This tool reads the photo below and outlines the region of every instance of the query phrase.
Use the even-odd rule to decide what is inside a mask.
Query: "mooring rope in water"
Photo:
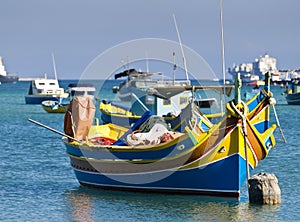
[[[282,129],[280,124],[278,116],[276,111],[275,104],[276,106],[276,102],[275,98],[271,97],[269,101],[270,101],[270,104],[273,108],[274,114],[276,121],[278,127],[282,137],[285,143],[287,143],[287,142]]]

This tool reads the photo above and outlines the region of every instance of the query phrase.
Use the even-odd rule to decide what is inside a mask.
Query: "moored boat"
[[[285,97],[288,105],[300,105],[300,83],[298,79],[291,81],[291,86],[287,90],[285,93]]]
[[[30,85],[29,90],[27,95],[25,95],[25,103],[28,104],[40,104],[44,101],[59,101],[59,100],[63,101],[67,99],[69,95],[69,94],[64,91],[64,89],[59,86],[59,83],[57,79],[48,79],[45,75],[45,78],[35,79],[30,82]]]
[[[41,103],[44,110],[49,113],[65,113],[67,111],[69,103],[62,103],[58,101],[46,100]]]
[[[273,123],[271,127],[269,118],[272,96],[269,86],[269,78],[264,89],[246,104],[240,100],[239,84],[236,84],[236,95],[234,100],[228,102],[226,106],[226,114],[219,123],[210,125],[207,129],[203,130],[200,123],[206,119],[194,115],[189,119],[184,131],[179,137],[159,144],[145,144],[133,145],[116,143],[120,138],[124,138],[125,132],[114,127],[104,130],[97,131],[97,126],[90,126],[94,118],[85,118],[85,135],[80,135],[76,132],[67,130],[68,138],[64,137],[63,141],[67,149],[67,153],[69,157],[77,179],[82,185],[91,186],[107,189],[116,189],[137,191],[183,193],[188,194],[194,193],[198,194],[222,196],[239,197],[241,188],[244,182],[248,178],[250,173],[262,159],[266,158],[270,150],[275,146],[274,131],[276,127]],[[105,135],[110,139],[106,145],[94,143],[97,139],[93,140],[93,135]],[[92,117],[88,113],[95,108],[87,106],[89,108],[83,112],[86,116]],[[80,116],[80,112],[74,109],[70,115]],[[110,131],[115,133],[113,139]],[[84,104],[91,104],[91,102],[84,102]],[[69,138],[74,136],[74,140]],[[128,134],[126,138],[132,134]]]

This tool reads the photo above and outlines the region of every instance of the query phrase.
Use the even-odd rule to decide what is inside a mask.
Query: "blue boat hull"
[[[290,105],[300,105],[300,93],[297,93],[293,94],[287,94],[286,96],[286,100],[289,106]]]
[[[246,164],[245,159],[236,154],[204,166],[181,170],[175,169],[156,171],[145,173],[113,174],[104,174],[86,169],[79,169],[73,166],[77,179],[82,185],[98,187],[99,188],[137,191],[173,193],[195,194],[231,197],[239,197],[241,188],[246,178]]]

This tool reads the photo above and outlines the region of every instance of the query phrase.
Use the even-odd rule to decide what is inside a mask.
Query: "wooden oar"
[[[45,128],[60,135],[64,136],[77,142],[81,143],[82,142],[68,135],[57,130],[47,126],[41,123],[36,121],[29,118],[28,120],[33,123],[35,123],[35,124]]]

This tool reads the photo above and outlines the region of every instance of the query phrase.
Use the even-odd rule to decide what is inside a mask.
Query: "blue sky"
[[[109,1],[99,0],[29,0],[23,1],[15,0],[3,1],[1,2],[0,25],[1,29],[0,42],[0,54],[3,58],[7,71],[11,73],[18,73],[20,77],[40,77],[46,72],[50,77],[53,73],[51,53],[55,54],[56,66],[59,79],[78,79],[91,61],[100,54],[119,44],[136,39],[145,38],[159,38],[178,41],[172,15],[176,17],[181,36],[182,43],[192,49],[204,58],[218,77],[222,77],[220,23],[219,16],[219,0],[154,0],[150,1],[132,0],[121,1],[113,0]],[[225,60],[226,68],[245,62],[252,62],[256,58],[266,53],[277,58],[277,65],[279,69],[300,69],[300,46],[299,42],[300,0],[223,0],[223,15],[225,46]]]

